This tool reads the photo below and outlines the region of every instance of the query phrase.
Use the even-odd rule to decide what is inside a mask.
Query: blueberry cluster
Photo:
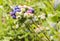
[[[14,11],[10,12],[11,15],[13,19],[16,19],[16,12],[20,12],[21,11],[19,7],[17,6],[12,10]]]
[[[17,6],[15,7],[14,7],[12,11],[11,10],[10,14],[14,20],[15,18],[16,20],[16,12],[21,12],[21,10],[22,8]],[[30,12],[30,14],[34,13],[34,9],[32,8],[25,7],[27,8],[27,10],[23,12],[29,14]]]

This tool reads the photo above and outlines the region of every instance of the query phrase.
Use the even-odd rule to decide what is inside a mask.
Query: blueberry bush
[[[0,41],[60,41],[60,8],[58,5],[57,8],[54,8],[54,0],[0,0]]]

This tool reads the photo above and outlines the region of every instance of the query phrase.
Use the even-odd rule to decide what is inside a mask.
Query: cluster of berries
[[[17,6],[15,7],[14,8],[10,13],[10,14],[14,20],[15,18],[16,20],[16,12],[21,12],[22,10],[21,9],[22,7]],[[26,14],[31,13],[29,14],[34,13],[34,9],[32,8],[28,8],[28,10],[24,13],[28,13]],[[24,6],[23,5],[23,7],[24,7]],[[27,8],[27,7],[26,6],[26,8]]]
[[[20,12],[21,11],[19,7],[17,5],[10,13],[11,16],[15,19],[16,19],[16,12]]]

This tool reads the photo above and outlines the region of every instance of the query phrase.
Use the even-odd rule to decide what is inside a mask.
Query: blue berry
[[[32,13],[34,13],[34,10],[32,10]]]
[[[16,19],[16,15],[12,15],[12,18],[15,19]]]
[[[21,9],[17,6],[13,9],[17,10],[15,9]]]
[[[14,13],[16,12],[11,11],[13,12],[10,12],[11,16],[16,14]]]
[[[20,9],[16,9],[16,12],[20,12],[21,10]]]
[[[21,11],[19,7],[17,6],[12,10],[15,12],[20,12]]]
[[[18,11],[14,10],[12,11],[15,13]]]

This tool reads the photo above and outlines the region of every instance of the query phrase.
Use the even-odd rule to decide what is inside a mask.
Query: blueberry
[[[12,18],[15,19],[16,19],[16,15],[12,15]]]
[[[11,11],[13,12],[10,12],[11,16],[16,14],[14,13],[16,12]]]
[[[20,12],[21,11],[19,7],[17,6],[12,10],[15,12]]]
[[[16,9],[16,12],[20,12],[21,10],[20,9]]]
[[[34,13],[34,10],[32,10],[32,13]]]
[[[14,10],[12,11],[15,13],[18,11]]]
[[[17,10],[15,9],[21,9],[17,6],[13,9]]]

